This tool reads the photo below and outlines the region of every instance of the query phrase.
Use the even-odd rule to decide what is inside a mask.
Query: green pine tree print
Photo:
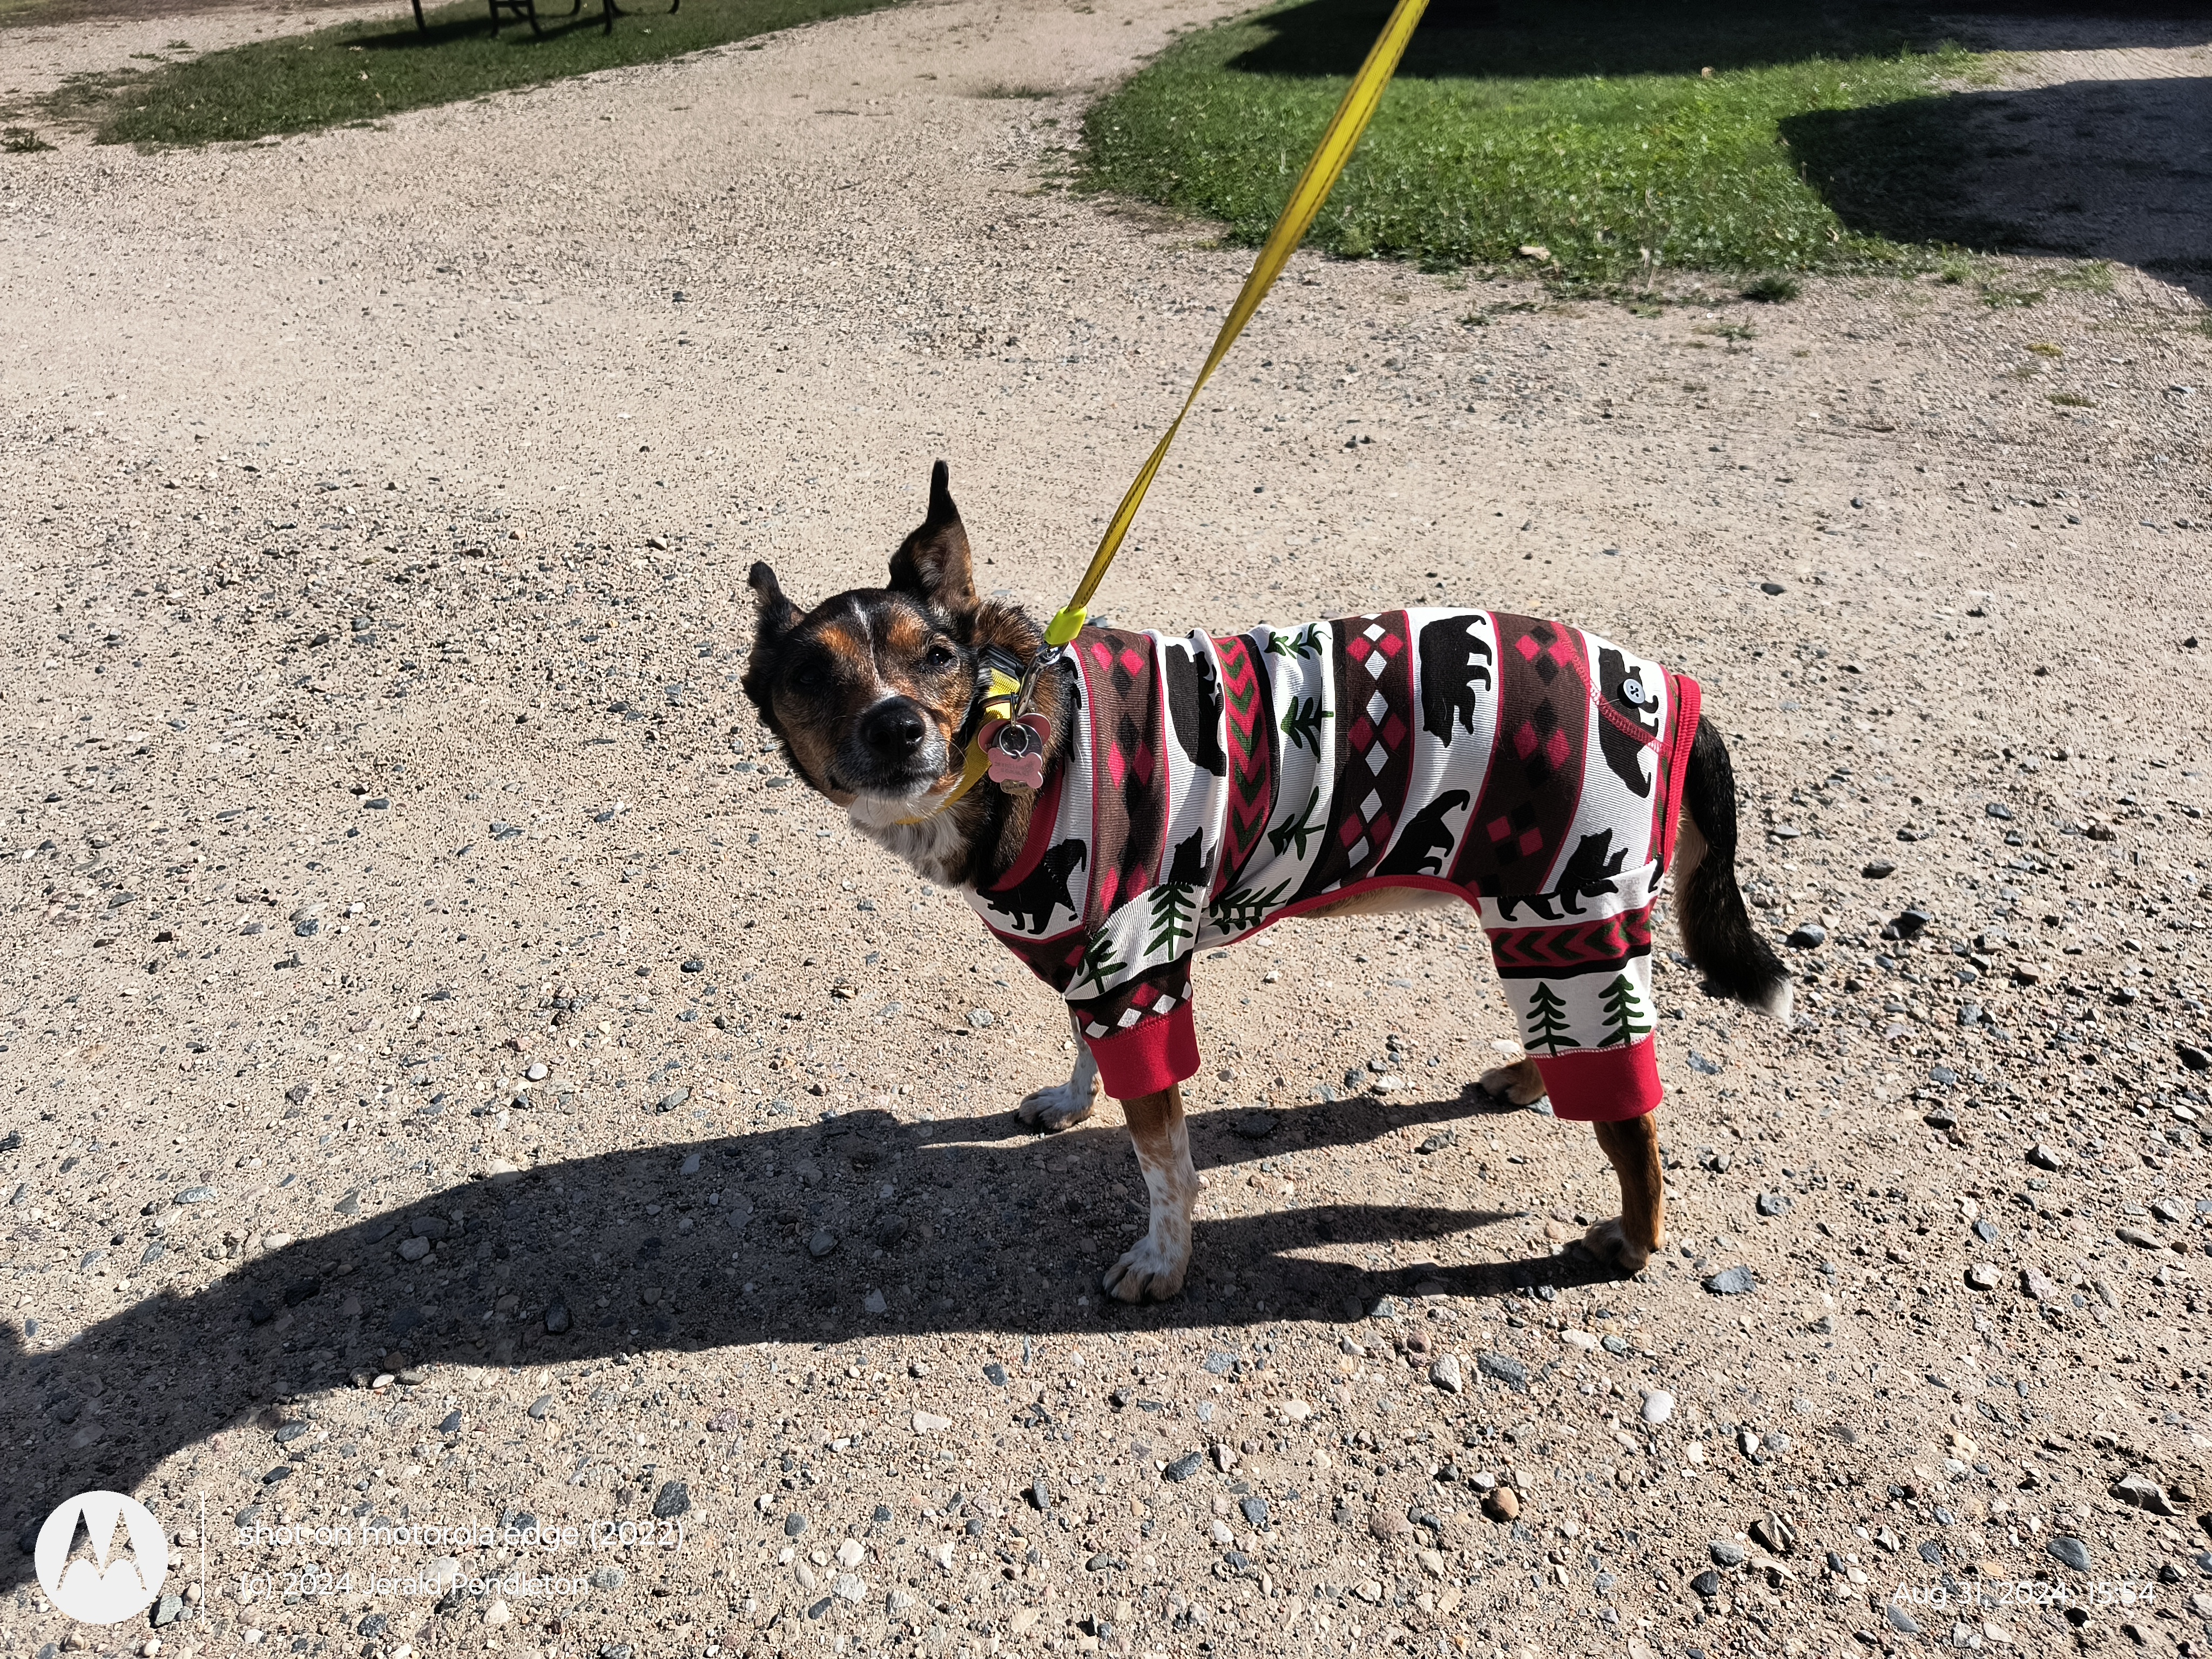
[[[1578,1048],[1582,1045],[1567,1035],[1565,1000],[1547,983],[1540,981],[1532,999],[1532,1021],[1536,1029],[1528,1046],[1533,1049],[1540,1047],[1554,1056],[1564,1048]]]
[[[1217,926],[1225,933],[1240,933],[1257,926],[1271,908],[1281,902],[1291,888],[1288,879],[1263,893],[1249,886],[1225,895],[1209,906],[1209,915]]]
[[[1292,638],[1270,631],[1265,649],[1267,653],[1278,656],[1293,656],[1302,658],[1318,658],[1321,653],[1321,636],[1319,624],[1309,624]]]
[[[1194,938],[1195,888],[1170,882],[1154,889],[1149,899],[1153,933],[1146,946],[1146,956],[1170,959],[1177,954],[1179,942]]]
[[[1653,1028],[1643,1017],[1646,1012],[1633,981],[1625,974],[1617,976],[1601,996],[1601,1007],[1607,1021],[1607,1038],[1605,1046],[1628,1046]]]
[[[1305,860],[1309,841],[1321,832],[1322,827],[1318,816],[1321,797],[1320,787],[1316,786],[1303,812],[1294,815],[1267,831],[1268,839],[1274,855],[1280,857],[1286,848],[1295,842],[1297,858]]]
[[[1322,709],[1320,695],[1301,700],[1293,696],[1280,723],[1281,728],[1293,747],[1304,746],[1311,749],[1317,757],[1320,754],[1320,725],[1322,720],[1334,719],[1334,711]]]
[[[1125,964],[1117,958],[1111,934],[1102,929],[1092,933],[1086,940],[1077,975],[1070,988],[1079,992],[1085,983],[1094,984],[1101,994],[1108,990],[1108,981],[1125,971]]]

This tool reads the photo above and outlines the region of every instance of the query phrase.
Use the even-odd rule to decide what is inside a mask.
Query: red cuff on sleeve
[[[1657,1072],[1655,1043],[1649,1036],[1630,1046],[1534,1057],[1558,1119],[1574,1121],[1620,1121],[1650,1114],[1664,1096]]]
[[[1200,1065],[1191,1002],[1186,998],[1164,1016],[1143,1019],[1130,1030],[1100,1038],[1086,1039],[1107,1094],[1120,1101],[1159,1092],[1195,1074]]]

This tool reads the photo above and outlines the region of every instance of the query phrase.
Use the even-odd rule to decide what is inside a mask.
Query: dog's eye
[[[827,683],[827,674],[819,664],[810,663],[799,667],[792,673],[789,682],[791,688],[800,692],[811,693],[821,690]]]
[[[925,660],[927,666],[935,669],[941,669],[951,665],[957,659],[956,653],[950,647],[940,643],[931,646],[926,654]]]

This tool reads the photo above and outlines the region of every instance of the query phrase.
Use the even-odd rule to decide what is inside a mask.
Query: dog
[[[986,654],[1030,671],[1048,650],[1042,628],[1017,607],[976,594],[968,538],[940,460],[932,472],[927,516],[891,557],[887,586],[850,590],[801,611],[763,562],[750,570],[758,618],[743,687],[798,776],[927,880],[963,890],[994,933],[1066,1000],[1077,1039],[1073,1074],[1021,1103],[1022,1121],[1053,1131],[1089,1117],[1101,1084],[1121,1102],[1151,1201],[1148,1231],[1104,1273],[1105,1291],[1126,1303],[1174,1297],[1188,1273],[1196,1186],[1178,1085],[1199,1069],[1189,972],[1196,952],[1296,915],[1371,915],[1457,902],[1476,907],[1523,1037],[1523,1058],[1482,1075],[1480,1088],[1523,1106],[1550,1094],[1557,1116],[1590,1122],[1619,1178],[1622,1209],[1581,1242],[1626,1274],[1640,1270],[1665,1238],[1650,971],[1652,902],[1671,872],[1683,947],[1715,991],[1787,1019],[1792,982],[1771,947],[1752,928],[1735,876],[1736,800],[1729,755],[1692,679],[1564,623],[1492,612],[1425,608],[1188,639],[1088,627],[1032,674],[1030,708],[1047,730],[1042,787],[955,787],[984,718]]]

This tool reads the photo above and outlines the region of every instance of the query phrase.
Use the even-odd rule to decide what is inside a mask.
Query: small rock
[[[429,1255],[433,1247],[430,1239],[420,1237],[410,1237],[402,1241],[398,1248],[398,1253],[402,1259],[410,1262],[419,1261]]]
[[[864,1600],[867,1593],[865,1583],[856,1575],[848,1572],[838,1575],[831,1585],[831,1595],[849,1603],[857,1603]]]
[[[1410,1535],[1413,1530],[1411,1522],[1398,1510],[1385,1504],[1370,1512],[1368,1521],[1369,1532],[1379,1541],[1386,1542]]]
[[[1190,1452],[1169,1462],[1162,1472],[1164,1479],[1170,1481],[1180,1483],[1189,1480],[1200,1473],[1203,1466],[1203,1457],[1199,1452]]]
[[[995,1023],[995,1016],[988,1010],[978,1008],[968,1011],[966,1017],[967,1024],[973,1029],[988,1029]]]
[[[825,1229],[817,1231],[809,1240],[807,1247],[810,1256],[817,1259],[826,1256],[837,1248],[838,1239]]]
[[[1498,1486],[1486,1492],[1481,1501],[1482,1511],[1495,1522],[1506,1523],[1515,1521],[1520,1514],[1520,1504],[1517,1495],[1510,1486]]]
[[[2082,1540],[2073,1535],[2061,1534],[2049,1539],[2045,1545],[2046,1553],[2076,1571],[2086,1572],[2090,1570],[2091,1559],[2089,1550]]]
[[[1893,1601],[1885,1601],[1884,1609],[1887,1621],[1893,1629],[1904,1635],[1917,1636],[1920,1634],[1920,1627],[1903,1607]]]
[[[2033,1267],[2024,1267],[2021,1273],[2021,1287],[2023,1294],[2039,1303],[2053,1302],[2061,1298],[2063,1293],[2057,1284]]]
[[[1709,1552],[1711,1561],[1720,1567],[1735,1567],[1743,1565],[1748,1558],[1748,1553],[1743,1546],[1730,1540],[1717,1540],[1711,1542]]]
[[[784,1535],[790,1538],[796,1538],[805,1532],[808,1523],[806,1516],[803,1513],[793,1512],[786,1516],[783,1528]]]
[[[1966,1283],[1974,1289],[1986,1291],[1997,1290],[2002,1280],[2002,1270],[1994,1263],[1978,1262],[1966,1269],[1965,1276]]]
[[[1247,1523],[1256,1531],[1266,1531],[1271,1524],[1268,1506],[1264,1498],[1257,1495],[1250,1495],[1241,1499],[1239,1508]]]
[[[2069,1161],[2068,1154],[2062,1149],[2051,1146],[2045,1143],[2038,1142],[2029,1147],[2026,1154],[2027,1161],[2037,1167],[2055,1172],[2065,1170]]]
[[[503,1626],[512,1621],[513,1613],[503,1599],[495,1598],[486,1607],[483,1613],[483,1622],[486,1626],[494,1627]]]
[[[569,1310],[562,1304],[556,1303],[549,1306],[544,1316],[544,1328],[549,1334],[559,1334],[570,1329],[571,1316]]]
[[[1790,1194],[1778,1191],[1759,1193],[1755,1200],[1755,1208],[1758,1214],[1763,1217],[1772,1218],[1782,1214],[1794,1206],[1794,1198]]]
[[[1895,872],[1896,866],[1894,863],[1887,860],[1878,859],[1869,861],[1863,868],[1862,875],[1864,878],[1875,880],[1885,879]]]
[[[2141,1229],[2131,1226],[2124,1226],[2116,1230],[2116,1237],[2121,1242],[2142,1249],[2161,1250],[2165,1249],[2164,1242],[2154,1236]]]
[[[1691,1589],[1701,1597],[1711,1599],[1720,1595],[1724,1582],[1718,1572],[1708,1568],[1696,1574],[1691,1581]]]
[[[1460,1360],[1451,1354],[1439,1357],[1430,1367],[1430,1378],[1433,1384],[1448,1394],[1457,1395],[1462,1391],[1464,1382]]]
[[[662,1485],[653,1504],[652,1513],[656,1519],[672,1519],[688,1512],[690,1507],[686,1482],[671,1480]]]
[[[1642,1409],[1643,1420],[1648,1425],[1656,1426],[1665,1424],[1673,1413],[1676,1401],[1671,1393],[1662,1389],[1656,1389],[1645,1397]]]
[[[942,1431],[951,1427],[951,1419],[921,1410],[913,1413],[912,1425],[915,1433],[925,1434]]]
[[[1734,1296],[1751,1293],[1756,1287],[1756,1282],[1750,1269],[1745,1266],[1735,1266],[1710,1276],[1704,1282],[1704,1288],[1710,1293],[1723,1296]]]
[[[1828,936],[1826,929],[1818,924],[1802,924],[1791,931],[1787,936],[1784,942],[1789,947],[1802,950],[1818,949],[1826,944]]]
[[[2140,1473],[2131,1473],[2112,1486],[2109,1492],[2115,1498],[2150,1513],[2170,1517],[2180,1513],[2164,1488]]]
[[[1786,1520],[1777,1514],[1755,1520],[1749,1529],[1754,1540],[1769,1553],[1779,1556],[1793,1553],[1797,1536],[1795,1528]]]
[[[1485,1353],[1479,1356],[1476,1362],[1478,1371],[1517,1392],[1526,1392],[1529,1385],[1529,1375],[1526,1365],[1516,1358],[1505,1354]]]

